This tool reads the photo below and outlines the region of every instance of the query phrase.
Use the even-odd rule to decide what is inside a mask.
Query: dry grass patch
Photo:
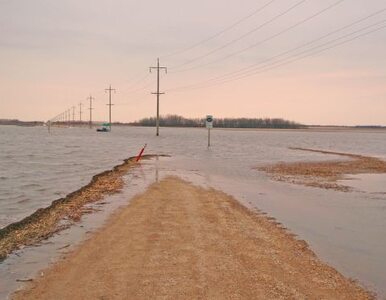
[[[342,156],[350,159],[348,160],[340,160],[317,162],[305,162],[287,163],[283,162],[272,165],[258,167],[257,169],[268,173],[274,180],[287,182],[328,189],[333,189],[343,191],[349,191],[352,189],[347,186],[339,184],[337,181],[345,178],[345,175],[352,174],[367,174],[386,173],[386,162],[378,158],[346,153],[319,150],[302,148],[290,148],[290,149]]]

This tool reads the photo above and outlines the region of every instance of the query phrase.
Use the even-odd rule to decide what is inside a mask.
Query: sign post
[[[208,130],[208,149],[210,146],[210,131],[213,127],[213,116],[211,115],[207,115],[206,118],[206,127]]]

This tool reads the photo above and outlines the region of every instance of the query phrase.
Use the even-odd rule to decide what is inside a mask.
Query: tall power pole
[[[94,98],[90,95],[87,99],[89,100],[89,110],[90,114],[89,123],[89,127],[91,130],[92,126],[92,110],[93,110],[92,106],[92,102]]]
[[[71,119],[71,109],[68,109],[68,123],[70,124],[68,124],[70,127]]]
[[[80,124],[82,121],[82,104],[80,101],[79,106],[79,110]]]
[[[157,108],[156,127],[156,136],[159,136],[159,96],[162,94],[165,94],[162,92],[161,94],[160,90],[160,71],[161,69],[165,71],[166,74],[167,72],[167,68],[165,67],[160,67],[159,60],[159,58],[157,58],[157,66],[155,67],[149,67],[151,73],[152,69],[156,69],[157,71],[157,92],[153,92],[152,94],[155,94],[157,97]]]
[[[111,84],[108,89],[105,89],[106,93],[108,90],[109,94],[109,103],[107,104],[109,107],[109,126],[111,132],[111,108],[113,104],[111,103],[112,97],[111,98],[112,91],[117,91],[114,89],[112,89]]]
[[[65,113],[64,120],[66,124],[64,125],[67,125],[68,121],[68,110],[66,110]]]
[[[72,109],[72,122],[75,123],[75,106],[73,106]]]

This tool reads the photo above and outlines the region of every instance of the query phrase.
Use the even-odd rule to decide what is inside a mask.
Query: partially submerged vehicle
[[[109,132],[110,130],[110,124],[108,123],[104,123],[101,128],[97,128],[97,132]]]

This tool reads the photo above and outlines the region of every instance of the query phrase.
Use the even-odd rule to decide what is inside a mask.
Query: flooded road
[[[386,177],[382,175],[358,175],[344,183],[357,189],[353,192],[347,193],[293,185],[287,183],[273,182],[263,173],[255,170],[256,166],[283,161],[306,161],[339,159],[335,156],[290,150],[289,147],[302,147],[367,155],[386,159],[386,131],[338,131],[334,132],[251,130],[212,130],[212,148],[206,148],[207,132],[203,129],[183,129],[161,128],[161,137],[155,137],[154,128],[116,128],[110,133],[97,133],[85,128],[54,128],[49,135],[46,128],[38,127],[26,128],[0,125],[0,228],[19,220],[40,208],[88,183],[93,175],[117,165],[125,158],[136,155],[144,144],[148,144],[146,152],[150,154],[169,154],[171,158],[143,162],[141,167],[135,171],[135,176],[129,175],[126,179],[126,190],[131,193],[114,196],[117,202],[125,204],[130,196],[144,189],[147,185],[168,175],[177,175],[199,185],[216,188],[232,195],[249,207],[258,209],[274,217],[288,229],[308,242],[321,259],[331,264],[344,274],[359,280],[372,289],[378,290],[381,294],[386,295],[386,260],[386,238],[384,232],[386,225]],[[22,257],[14,256],[0,264],[0,277],[18,279],[21,275],[15,270],[25,268],[25,258],[34,251],[23,249]],[[36,267],[39,260],[31,254],[32,265]],[[56,243],[48,253],[58,248]],[[92,221],[97,225],[102,221]],[[88,230],[80,230],[84,234]]]

